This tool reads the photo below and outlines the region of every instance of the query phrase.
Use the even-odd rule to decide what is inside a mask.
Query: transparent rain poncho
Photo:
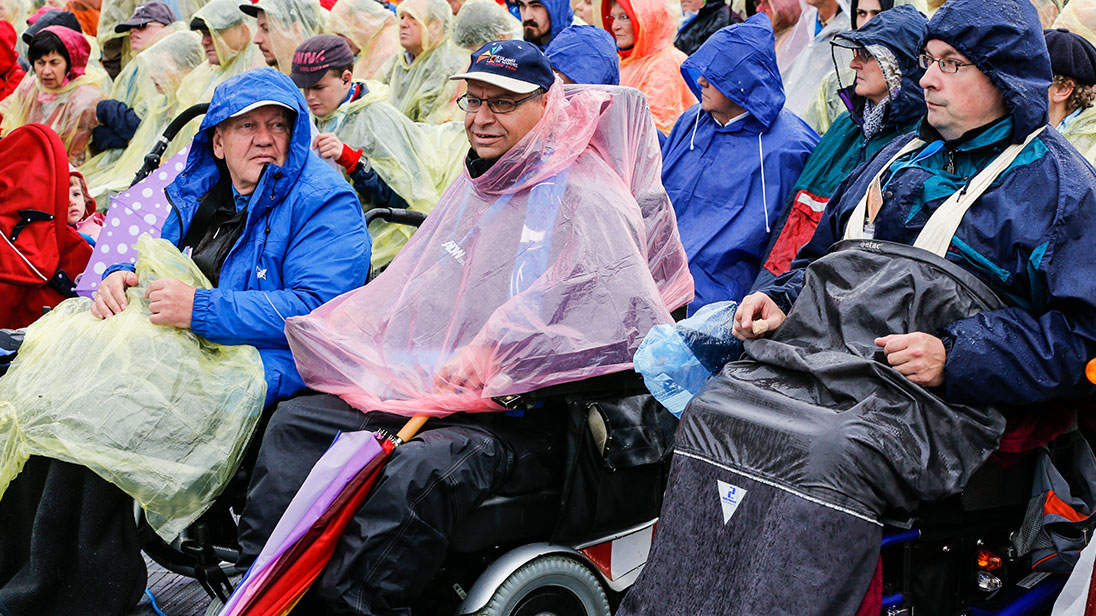
[[[384,182],[405,200],[411,209],[428,213],[432,211],[446,189],[461,174],[464,158],[469,146],[463,125],[454,121],[435,125],[413,122],[385,100],[386,92],[383,86],[357,100],[339,107],[331,115],[316,119],[316,128],[320,133],[334,132],[342,142],[360,150]],[[372,267],[379,268],[388,264],[415,231],[413,227],[376,221],[369,226],[372,243]]]
[[[141,0],[102,0],[99,21],[99,29],[95,38],[98,46],[103,49],[108,49],[113,43],[121,46],[121,66],[124,68],[134,56],[126,41],[117,39],[128,39],[128,32],[115,33],[115,27],[124,21],[128,20],[138,5],[141,4]]]
[[[449,80],[450,76],[460,73],[468,66],[468,55],[449,41],[452,18],[451,8],[445,0],[404,0],[397,9],[399,15],[408,14],[421,25],[423,52],[409,62],[406,55],[402,50],[390,59],[381,70],[380,80],[389,85],[389,102],[411,119],[418,122],[439,123],[456,119],[461,115],[455,103],[459,82]]]
[[[327,13],[316,0],[262,0],[254,6],[265,13],[268,29],[269,45],[278,63],[277,69],[288,74],[291,68],[293,55],[297,47],[308,38],[325,32],[327,17]]]
[[[578,86],[565,90],[558,79],[547,95],[545,114],[535,127],[484,174],[472,180],[465,172],[446,192],[438,206],[385,271],[364,288],[344,294],[305,316],[287,319],[286,333],[301,375],[312,389],[336,394],[358,409],[440,416],[459,411],[481,412],[501,409],[491,398],[630,369],[634,351],[651,326],[673,322],[669,312],[690,300],[693,288],[672,208],[659,179],[660,149],[641,94],[626,88]]]
[[[161,107],[166,97],[156,89],[145,67],[136,61],[131,61],[118,73],[106,98],[120,101],[132,109],[143,123],[153,109]],[[110,171],[122,155],[124,148],[114,148],[99,153],[89,158],[80,168],[81,173],[95,186],[96,182],[89,179],[106,172]],[[176,32],[183,31],[183,24],[178,21],[158,31],[154,36],[152,43],[136,56],[138,58],[150,49],[157,42]]]
[[[149,523],[169,541],[205,511],[234,473],[260,417],[267,387],[259,353],[254,347],[215,345],[185,329],[150,324],[144,292],[149,281],[168,276],[206,289],[210,285],[191,260],[184,258],[169,242],[144,235],[138,241],[137,273],[142,284],[127,291],[129,303],[123,313],[102,321],[90,313],[90,298],[70,298],[30,327],[15,363],[0,383],[0,495],[31,455],[45,456],[85,466],[134,497],[144,509]]]
[[[493,0],[470,0],[461,7],[460,12],[455,16],[452,31],[452,43],[470,54],[487,43],[498,40],[521,39],[523,35],[521,22],[513,17],[504,7]]]
[[[139,67],[139,73],[157,95],[154,106],[146,105],[141,123],[126,148],[104,152],[91,159],[81,168],[94,199],[108,198],[128,188],[144,159],[169,123],[180,111],[178,97],[181,82],[193,70],[207,61],[198,33],[190,31],[176,31],[144,50],[131,65]],[[109,164],[96,164],[109,154],[113,154]],[[159,84],[162,94],[154,87]]]
[[[673,45],[681,13],[680,4],[674,0],[620,0],[620,4],[632,21],[635,39],[632,49],[620,55],[620,85],[637,88],[646,94],[655,124],[662,133],[668,134],[682,113],[698,102],[681,75],[680,66],[687,56]],[[612,34],[610,12],[614,0],[594,0],[594,20],[600,20],[598,24]]]
[[[0,128],[0,137],[20,126],[31,123],[45,124],[57,132],[65,146],[70,163],[80,165],[86,158],[86,147],[91,139],[91,132],[96,124],[96,104],[105,97],[95,76],[84,74],[84,69],[90,49],[85,38],[76,32],[60,26],[49,26],[44,31],[59,32],[72,60],[67,82],[59,88],[46,88],[40,84],[33,72],[29,72],[13,93],[0,103],[0,115],[4,116]]]
[[[331,10],[328,28],[330,33],[342,36],[353,42],[359,49],[353,72],[354,79],[358,80],[377,79],[381,67],[396,54],[403,51],[399,43],[398,26],[395,15],[375,0],[339,0]]]
[[[212,0],[193,15],[205,23],[210,31],[214,48],[221,64],[202,63],[185,77],[177,90],[178,110],[182,111],[197,103],[207,103],[211,101],[214,89],[225,80],[251,69],[265,65],[261,54],[253,43],[254,19],[248,17],[241,11],[237,0]],[[197,132],[202,118],[196,118],[181,129],[177,137],[170,145],[163,158],[170,158],[188,144]]]

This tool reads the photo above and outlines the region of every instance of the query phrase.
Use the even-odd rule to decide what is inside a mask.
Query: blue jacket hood
[[[167,187],[166,192],[178,207],[187,207],[185,202],[195,200],[208,192],[220,178],[220,169],[212,148],[213,127],[250,105],[262,101],[273,101],[287,106],[296,112],[289,149],[284,166],[268,165],[256,190],[264,190],[255,207],[260,210],[271,207],[287,194],[299,176],[310,153],[311,131],[307,106],[301,94],[289,77],[269,67],[251,70],[228,79],[215,89],[209,108],[192,143],[184,171]],[[273,175],[275,186],[269,186]]]
[[[1014,123],[1012,143],[1021,143],[1030,132],[1048,123],[1048,89],[1052,81],[1051,65],[1037,12],[1029,0],[948,0],[928,23],[924,42],[935,39],[947,43],[963,54],[1001,90]]]
[[[577,84],[592,84],[619,85],[619,57],[614,37],[602,28],[590,25],[573,25],[553,37],[545,52],[547,57],[553,68],[565,75]]]
[[[901,88],[891,101],[888,123],[895,126],[904,125],[926,114],[926,109],[923,91],[919,83],[924,71],[919,65],[917,57],[921,52],[927,27],[927,18],[910,5],[903,5],[883,11],[859,29],[837,34],[833,40],[836,45],[863,47],[870,45],[881,45],[890,50],[898,62],[901,75]],[[851,110],[855,119],[860,114]]]
[[[784,106],[785,93],[777,63],[771,22],[765,14],[759,12],[742,23],[724,27],[715,33],[691,56],[682,63],[681,72],[687,84],[700,101],[702,92],[696,79],[701,75],[727,97],[746,110],[766,128],[770,127]]]
[[[551,34],[553,39],[572,25],[573,19],[573,12],[569,0],[541,0],[544,5],[547,9],[551,20]]]

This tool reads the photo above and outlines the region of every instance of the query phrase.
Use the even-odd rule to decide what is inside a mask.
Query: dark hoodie
[[[803,121],[784,108],[785,96],[777,65],[771,21],[760,13],[741,24],[726,27],[717,32],[682,64],[681,74],[698,99],[702,96],[697,80],[700,75],[749,114],[722,127],[699,103],[686,111],[676,123],[663,148],[663,183],[673,204],[695,286],[695,298],[689,306],[690,314],[708,303],[742,299],[754,281],[772,227],[778,219],[805,162],[818,141],[818,135]]]
[[[853,92],[854,85],[841,92],[849,110],[837,117],[812,154],[794,188],[792,201],[774,233],[755,287],[767,286],[777,276],[787,272],[796,254],[811,238],[826,206],[837,187],[853,170],[875,154],[898,135],[912,132],[925,112],[924,94],[918,82],[924,73],[917,63],[927,19],[911,6],[906,5],[882,12],[859,30],[836,34],[835,41],[846,46],[883,45],[896,57],[902,77],[900,89],[892,94],[883,127],[868,139],[861,128],[865,100]]]
[[[1041,130],[965,215],[945,257],[977,275],[1012,306],[951,323],[933,334],[943,339],[947,352],[942,396],[951,402],[1028,404],[1090,396],[1095,390],[1085,377],[1085,365],[1096,353],[1096,245],[1096,172],[1056,130],[1046,127],[1051,66],[1038,16],[1028,0],[949,0],[929,22],[925,39],[944,41],[964,54],[1003,91],[1009,116],[959,139],[913,165],[905,165],[930,147],[925,143],[889,166],[889,181],[875,226],[876,239],[912,244],[930,216],[954,191],[962,189],[971,173],[986,166],[1009,143],[1022,142],[1030,132]],[[869,182],[913,136],[896,139],[837,190],[811,242],[801,250],[790,272],[764,291],[783,306],[790,307],[802,286],[804,268],[843,235],[853,209],[866,192]],[[918,133],[927,142],[940,138],[923,119]]]
[[[737,14],[731,11],[729,6],[722,0],[708,0],[699,10],[697,14],[680,28],[674,40],[674,45],[685,53],[691,55],[697,51],[704,42],[716,32],[725,26],[741,22],[742,20]]]
[[[572,25],[574,15],[569,0],[538,0],[544,5],[548,12],[550,19],[550,34],[538,47],[543,51],[554,38],[570,26]],[[517,7],[517,3],[512,0],[507,0],[508,7],[511,13],[520,20],[520,12]]]

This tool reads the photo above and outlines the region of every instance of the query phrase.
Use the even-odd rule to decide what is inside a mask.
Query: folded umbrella
[[[342,433],[314,467],[285,512],[254,564],[221,611],[220,616],[276,616],[288,613],[305,593],[330,559],[340,536],[369,493],[388,457],[396,446],[413,437],[425,422],[427,417],[413,417],[393,439],[380,433],[366,432]]]

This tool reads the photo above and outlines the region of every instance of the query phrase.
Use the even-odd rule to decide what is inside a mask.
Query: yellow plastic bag
[[[7,375],[0,379],[0,497],[31,455],[45,456],[85,466],[134,497],[144,509],[149,522],[162,538],[170,540],[206,510],[234,472],[261,415],[266,388],[260,356],[255,347],[216,345],[187,330],[150,324],[145,288],[154,279],[169,277],[203,288],[211,286],[190,259],[183,257],[169,242],[146,235],[138,239],[137,273],[141,284],[127,291],[128,307],[119,315],[100,321],[89,312],[91,300],[83,298],[68,299],[29,328],[18,356]]]

